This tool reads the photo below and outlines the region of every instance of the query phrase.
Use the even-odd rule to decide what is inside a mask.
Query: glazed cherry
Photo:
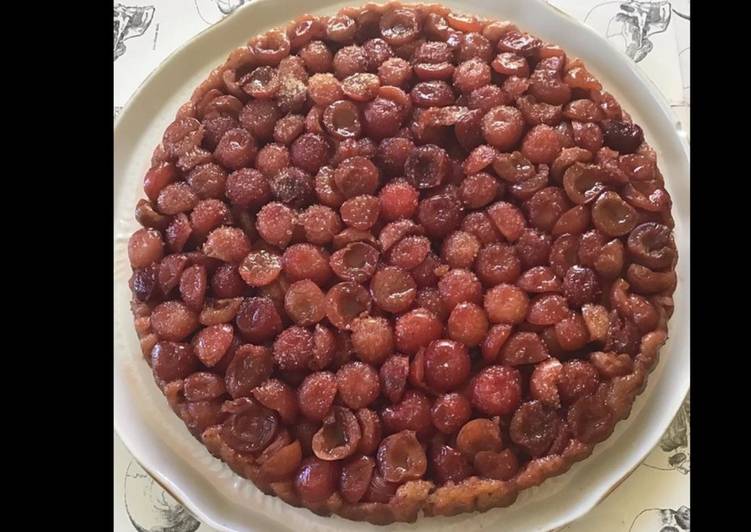
[[[393,181],[382,188],[379,194],[381,201],[381,217],[387,221],[393,221],[402,218],[406,219],[412,217],[417,209],[417,205],[419,194],[415,188],[403,181]],[[401,163],[403,169],[405,162],[403,159]]]
[[[436,315],[424,308],[418,308],[401,315],[396,319],[395,330],[395,334],[396,346],[399,351],[409,354],[416,353],[421,347],[425,347],[432,341],[440,338],[443,327],[441,322]]]
[[[567,423],[574,435],[581,441],[588,443],[594,443],[599,442],[607,438],[612,431],[613,423],[613,415],[612,411],[598,395],[590,395],[581,398],[569,408],[567,416]]]
[[[633,153],[640,146],[644,139],[643,131],[639,125],[621,121],[608,121],[604,127],[604,140],[607,146],[623,154]]]
[[[392,57],[383,62],[377,69],[378,76],[383,85],[402,87],[406,85],[411,79],[413,75],[412,67],[407,61],[399,57]]]
[[[340,208],[340,215],[345,224],[359,230],[368,230],[375,224],[379,216],[381,207],[379,198],[371,195],[360,195],[344,201]]]
[[[553,325],[571,314],[566,298],[560,295],[554,294],[546,294],[537,298],[531,303],[527,317],[527,321],[534,325],[542,325],[544,326]]]
[[[616,192],[610,191],[606,191],[601,194],[594,203],[592,210],[592,221],[595,227],[606,235],[613,237],[617,237],[625,235],[632,231],[636,225],[637,221],[637,215],[635,209],[621,198]]]
[[[198,369],[200,363],[193,350],[189,344],[178,343],[172,342],[164,341],[156,344],[151,351],[150,356],[152,369],[156,377],[164,382],[169,382],[186,377]]]
[[[328,161],[330,146],[326,139],[322,135],[315,133],[307,133],[294,140],[290,147],[290,161],[297,167],[302,170],[311,174],[315,174]]]
[[[239,452],[254,452],[263,450],[272,440],[278,428],[278,418],[274,412],[246,399],[239,408],[237,412],[233,413],[222,425],[222,436],[229,446]]]
[[[357,419],[352,411],[343,407],[335,406],[329,415],[324,419],[321,429],[312,437],[312,449],[315,456],[322,460],[329,461],[341,460],[355,454],[361,438],[361,430]]]
[[[447,43],[439,41],[431,41],[420,44],[415,50],[412,59],[416,63],[426,63],[437,64],[445,62],[450,62],[452,59],[452,52]]]
[[[501,236],[488,215],[483,212],[469,212],[464,218],[461,229],[475,236],[483,246],[499,241]]]
[[[352,331],[351,339],[353,348],[358,357],[362,360],[368,363],[377,365],[384,361],[387,356],[392,352],[394,344],[394,337],[392,327],[388,321],[383,318],[373,317],[361,317],[353,320],[350,327]]]
[[[208,256],[216,258],[226,262],[238,263],[246,257],[250,251],[250,243],[246,234],[240,228],[222,227],[211,232],[208,236],[203,248],[204,253]]]
[[[381,34],[387,43],[393,46],[397,46],[405,44],[417,38],[420,27],[419,19],[416,12],[410,9],[403,8],[387,12],[381,17],[380,24],[380,30]]]
[[[471,58],[459,64],[454,72],[453,78],[454,82],[454,86],[464,93],[469,93],[473,90],[489,84],[491,80],[491,70],[489,65],[481,59],[477,58]]]
[[[477,275],[484,285],[489,286],[493,286],[500,283],[510,283],[515,281],[520,276],[522,268],[520,260],[515,249],[507,244],[500,243],[491,243],[482,248],[479,252],[475,264],[475,269]]]
[[[274,282],[282,271],[282,261],[280,256],[272,252],[264,250],[259,250],[249,253],[243,260],[238,269],[239,274],[248,285],[256,287],[265,286]]]
[[[370,310],[372,302],[370,294],[361,285],[348,281],[339,283],[330,288],[326,297],[326,315],[333,325],[340,329],[346,329],[350,327],[351,322],[361,314]]]
[[[194,342],[194,349],[196,356],[200,359],[202,363],[208,367],[214,366],[224,357],[231,345],[234,338],[234,331],[232,326],[227,324],[216,324],[201,330],[196,336]]]
[[[129,286],[135,298],[139,301],[147,301],[159,296],[158,287],[158,273],[160,268],[157,264],[153,264],[145,268],[135,270],[129,281]]]
[[[469,176],[462,181],[459,192],[462,202],[468,207],[472,209],[479,209],[491,203],[498,195],[502,188],[496,179],[491,175],[485,172],[480,172]]]
[[[196,264],[185,269],[180,277],[180,282],[178,289],[183,302],[192,310],[197,311],[201,308],[206,297],[206,267],[200,264]]]
[[[377,167],[369,160],[360,156],[356,156],[345,160],[338,166],[334,173],[334,181],[338,190],[347,198],[351,198],[363,194],[373,194],[378,186],[379,176]]]
[[[564,295],[572,306],[576,307],[580,307],[585,304],[595,302],[601,292],[600,283],[596,274],[592,269],[576,265],[569,267],[564,277],[562,285],[562,290]]]
[[[449,170],[449,159],[447,153],[443,149],[435,145],[429,144],[427,145],[418,147],[411,152],[406,161],[404,166],[405,176],[410,184],[419,189],[424,189],[436,187],[443,183],[448,176]]]
[[[473,111],[464,113],[458,120],[454,128],[456,138],[459,143],[466,151],[470,151],[483,143],[484,139],[481,127],[481,123],[484,112],[488,110],[483,107],[475,109]],[[485,103],[489,106],[494,107],[503,100],[493,100]]]
[[[473,463],[474,469],[480,474],[490,479],[503,480],[510,480],[517,472],[519,468],[519,463],[517,457],[511,449],[506,449],[498,453],[491,451],[480,451],[475,455]]]
[[[418,433],[424,433],[430,429],[431,425],[431,404],[429,399],[423,394],[414,390],[407,390],[399,402],[390,406],[383,408],[381,412],[381,418],[385,429],[387,433],[396,432],[406,430],[414,431]]]
[[[405,430],[387,437],[381,442],[376,456],[379,469],[386,481],[399,483],[409,480],[416,480],[423,476],[427,469],[427,458],[424,450],[415,435],[413,431]]]
[[[317,285],[311,280],[305,279],[294,283],[290,286],[285,295],[284,302],[284,307],[287,314],[293,321],[299,325],[306,326],[314,325],[320,321],[325,317],[325,295]]]
[[[380,383],[378,373],[369,365],[362,362],[352,362],[343,366],[337,371],[336,376],[337,384],[339,395],[346,406],[354,410],[366,407],[376,400],[380,393]]]
[[[340,232],[342,228],[342,223],[338,214],[332,208],[319,204],[310,206],[299,216],[299,220],[303,227],[307,241],[319,245],[325,245],[330,243],[336,234]]]
[[[434,195],[421,201],[418,206],[417,219],[420,224],[424,227],[428,235],[435,239],[440,239],[445,237],[453,231],[458,228],[461,222],[463,206],[455,194],[444,193]]]
[[[464,424],[457,435],[456,440],[457,448],[467,457],[471,459],[478,453],[482,451],[490,451],[497,452],[502,449],[502,438],[500,428],[498,424],[489,419],[481,418],[476,418]]]
[[[436,478],[440,482],[460,482],[472,474],[472,469],[468,460],[457,450],[447,445],[433,445],[430,451],[430,458],[432,471]]]
[[[434,253],[428,253],[424,261],[410,271],[418,286],[423,288],[435,286],[439,279],[449,271],[449,267],[442,262]]]
[[[422,108],[439,107],[444,107],[448,105],[452,105],[455,101],[455,96],[451,87],[447,82],[440,80],[422,81],[416,84],[410,92],[411,99],[415,106]]]
[[[290,424],[296,422],[299,410],[296,395],[290,386],[276,379],[268,379],[251,391],[253,397],[262,405],[277,412],[284,423]]]
[[[431,408],[431,415],[434,426],[441,432],[445,434],[452,434],[457,432],[468,421],[472,414],[470,402],[465,396],[458,393],[448,393],[438,397]]]
[[[350,138],[356,138],[360,135],[362,127],[358,108],[354,103],[344,100],[339,100],[333,102],[327,106],[323,114],[323,122],[326,129],[331,135],[338,139],[343,140]]]
[[[533,177],[535,173],[534,165],[519,151],[515,151],[510,153],[498,153],[493,163],[493,168],[498,176],[507,181],[514,183],[525,181]]]
[[[557,158],[560,153],[562,148],[560,138],[554,129],[547,125],[536,125],[526,134],[522,142],[521,149],[522,154],[530,161],[535,164],[543,163],[550,164]]]
[[[530,228],[524,231],[515,245],[515,249],[525,269],[537,266],[541,266],[547,264],[553,239],[548,235],[538,230]]]
[[[483,118],[481,124],[483,136],[488,143],[502,151],[508,151],[516,146],[520,140],[523,132],[524,122],[523,116],[519,110],[513,107],[507,106],[499,106],[488,111]]]
[[[514,242],[520,238],[527,224],[522,211],[512,204],[507,202],[500,201],[493,204],[487,208],[487,213],[497,230],[510,242]]]
[[[675,259],[676,253],[670,229],[661,223],[648,222],[635,227],[628,236],[627,247],[629,253],[637,263],[652,269],[660,269],[670,267]]]
[[[360,425],[362,435],[358,447],[357,451],[362,454],[371,455],[375,453],[379,444],[382,439],[382,424],[378,414],[371,410],[363,408],[356,411],[356,416]]]
[[[512,329],[512,326],[508,324],[498,324],[492,326],[489,330],[487,335],[483,341],[481,347],[481,353],[484,360],[488,362],[494,362],[499,360],[502,348],[509,337]]]
[[[152,312],[150,320],[151,326],[155,333],[162,339],[168,341],[179,341],[184,339],[190,335],[198,326],[198,315],[183,303],[178,301],[169,301],[157,305]]]
[[[431,244],[429,239],[423,236],[412,235],[404,238],[398,242],[389,250],[388,257],[388,262],[392,265],[407,270],[411,270],[417,267],[426,259],[431,248]]]
[[[130,238],[128,244],[128,254],[130,261],[131,267],[135,269],[146,267],[152,263],[160,260],[164,255],[163,248],[164,244],[160,233],[153,229],[142,228],[135,232]]]
[[[316,457],[309,457],[303,461],[294,481],[295,490],[303,500],[310,504],[321,503],[333,495],[337,488],[340,471],[338,462],[331,462],[322,460]]]
[[[223,264],[217,267],[210,279],[210,285],[211,295],[220,298],[235,298],[240,297],[246,294],[248,286],[240,275],[236,266],[229,264]]]
[[[320,286],[325,285],[332,276],[332,271],[329,265],[330,258],[327,252],[320,248],[311,244],[305,243],[291,245],[286,249],[282,256],[283,269],[287,277],[291,281],[295,281],[305,279],[309,279]]]
[[[523,322],[526,316],[529,306],[529,300],[525,292],[516,286],[508,284],[500,284],[487,291],[484,297],[484,307],[487,313],[489,320],[494,323],[502,323],[517,324]]]
[[[473,406],[479,410],[489,415],[504,415],[512,413],[521,401],[521,377],[518,370],[505,366],[489,366],[478,373],[474,380],[471,390],[471,401]]]
[[[214,229],[225,224],[231,223],[232,217],[230,210],[226,204],[216,199],[210,198],[198,202],[190,215],[190,224],[197,239],[203,240]]]
[[[596,369],[590,363],[579,360],[573,360],[563,364],[558,379],[558,387],[561,399],[564,404],[571,404],[581,397],[592,394],[595,390],[598,384],[598,374]]]
[[[364,497],[369,488],[376,464],[372,457],[364,455],[359,455],[354,457],[342,466],[342,470],[339,485],[339,490],[343,498],[350,503],[356,503]]]
[[[438,288],[441,299],[447,310],[451,310],[460,303],[464,302],[481,303],[482,299],[482,286],[476,275],[469,270],[461,269],[455,269],[449,271],[441,277],[438,283]]]
[[[485,338],[489,329],[489,322],[488,315],[482,307],[474,303],[468,302],[464,302],[456,305],[449,315],[447,323],[447,331],[450,338],[470,347],[478,346]]]
[[[545,187],[534,194],[526,203],[526,208],[529,214],[531,225],[540,230],[548,232],[551,231],[560,216],[571,206],[566,195],[560,188],[554,187]]]
[[[372,246],[363,242],[353,242],[332,254],[329,263],[332,269],[337,276],[343,279],[358,282],[365,282],[375,273],[379,257],[378,251]]]
[[[546,346],[539,334],[532,332],[525,331],[523,332],[517,332],[511,335],[504,344],[500,354],[501,360],[506,364],[512,366],[538,363],[550,357]]]
[[[414,144],[412,140],[402,137],[390,137],[381,140],[377,148],[376,159],[380,168],[389,176],[399,176],[403,175],[406,161],[410,154],[414,148]],[[417,195],[414,192],[409,195],[415,196],[414,206],[408,217],[410,217],[416,206]],[[394,185],[398,182],[392,182],[385,185],[382,190]],[[391,220],[396,219],[401,216],[391,217],[386,216],[386,218]]]
[[[217,398],[225,394],[225,387],[223,379],[215,374],[207,372],[198,372],[191,375],[184,380],[184,395],[188,401],[205,401]]]
[[[274,359],[275,363],[281,370],[288,371],[302,370],[307,367],[313,345],[312,334],[306,329],[299,326],[292,326],[285,330],[277,336],[273,346]]]
[[[376,271],[371,280],[370,285],[370,291],[376,305],[382,310],[393,313],[399,313],[408,309],[414,301],[416,296],[416,284],[409,272],[397,267],[393,267],[389,266]]]
[[[397,103],[389,99],[377,97],[365,105],[363,109],[363,122],[365,133],[370,137],[378,140],[392,136],[396,134],[404,118],[404,109]]]
[[[409,370],[409,357],[398,355],[393,355],[386,359],[380,367],[379,372],[382,392],[387,399],[393,403],[399,402],[403,395],[407,382],[407,378]]]
[[[590,361],[602,378],[609,379],[630,374],[633,369],[633,361],[630,356],[624,353],[618,354],[611,352],[593,352],[590,356]]]
[[[556,412],[539,401],[535,400],[522,404],[513,415],[509,428],[510,437],[513,442],[522,447],[533,457],[544,455],[551,446],[558,433],[561,420]]]
[[[333,403],[337,390],[337,385],[335,375],[329,372],[320,371],[309,375],[303,380],[298,389],[298,403],[302,414],[309,419],[313,421],[322,421],[328,413]]]
[[[475,235],[462,231],[455,231],[448,236],[444,241],[442,246],[441,255],[445,262],[452,268],[470,268],[474,262],[480,250],[481,244]]]
[[[332,363],[335,355],[337,337],[330,327],[324,326],[319,323],[315,325],[313,332],[313,351],[308,363],[309,368],[315,371],[324,369]]]
[[[626,278],[630,285],[632,291],[642,294],[653,294],[665,291],[671,292],[675,289],[677,278],[675,272],[658,272],[638,264],[630,264],[626,272]]]
[[[268,298],[258,297],[246,298],[239,307],[235,320],[236,325],[239,332],[247,341],[259,343],[273,339],[276,335],[282,331],[282,320],[272,300]]]
[[[280,203],[267,203],[259,212],[257,216],[256,227],[260,236],[269,243],[282,248],[286,247],[291,241],[295,224],[297,220],[296,214],[288,207]]]
[[[424,354],[425,366],[425,379],[428,386],[439,392],[447,392],[455,389],[462,384],[468,378],[470,371],[470,357],[466,346],[462,343],[450,340],[439,340],[431,342],[426,348]]]

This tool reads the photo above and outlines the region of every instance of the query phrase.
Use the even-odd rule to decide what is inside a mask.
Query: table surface
[[[605,1],[601,0],[548,0],[552,4],[592,27],[628,55],[662,91],[684,130],[690,133],[690,27],[690,1],[646,0]],[[610,495],[590,513],[563,529],[567,532],[676,532],[690,529],[690,445],[689,402],[688,398],[658,445],[638,468]],[[196,34],[251,0],[125,0],[125,4],[114,4],[114,112],[115,116],[148,74],[168,55]],[[118,437],[114,434],[114,532],[213,532],[212,528],[199,522],[159,487],[131,456]]]

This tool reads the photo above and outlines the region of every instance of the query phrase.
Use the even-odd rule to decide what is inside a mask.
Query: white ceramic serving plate
[[[153,150],[181,104],[214,67],[222,63],[230,51],[252,36],[305,13],[332,14],[344,5],[358,5],[360,0],[341,2],[329,0],[256,0],[188,42],[152,73],[122,111],[115,125],[114,195],[114,418],[116,431],[136,459],[201,520],[218,530],[235,532],[356,531],[372,529],[372,525],[316,515],[307,510],[295,508],[262,493],[215,458],[193,437],[168,407],[142,357],[129,310],[130,295],[127,284],[130,273],[126,250],[129,235],[138,227],[132,215],[138,198],[142,196],[142,180]],[[641,462],[663,433],[689,390],[689,160],[686,139],[658,90],[628,60],[594,32],[540,0],[448,0],[443,3],[461,12],[514,21],[523,29],[561,46],[571,55],[580,57],[644,129],[648,140],[659,155],[659,164],[673,200],[679,258],[675,312],[669,324],[670,339],[644,393],[638,398],[629,419],[618,424],[613,436],[598,446],[591,457],[573,466],[569,472],[522,493],[512,507],[445,518],[420,518],[417,523],[390,525],[391,530],[471,531],[502,527],[504,531],[549,531],[583,516]]]

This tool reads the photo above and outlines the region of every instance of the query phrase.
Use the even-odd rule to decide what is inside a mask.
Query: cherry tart
[[[306,16],[251,39],[214,70],[179,110],[153,154],[135,214],[142,227],[130,237],[132,308],[144,357],[172,409],[209,451],[266,493],[319,513],[379,524],[415,520],[418,515],[451,515],[513,504],[520,491],[566,471],[612,433],[615,423],[627,417],[666,340],[676,281],[671,201],[656,159],[639,126],[579,60],[510,23],[455,13],[444,7],[391,3],[344,9],[332,17]]]

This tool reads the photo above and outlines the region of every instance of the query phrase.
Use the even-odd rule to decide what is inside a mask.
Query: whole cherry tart
[[[507,22],[456,13],[442,6],[391,4],[343,9],[333,16],[302,16],[285,26],[251,38],[199,85],[168,126],[148,165],[135,215],[141,226],[128,240],[133,315],[144,358],[172,409],[207,450],[265,493],[321,514],[385,524],[429,515],[450,515],[512,504],[520,491],[566,471],[612,433],[615,423],[627,417],[665,343],[677,280],[670,196],[644,132],[579,59]]]

